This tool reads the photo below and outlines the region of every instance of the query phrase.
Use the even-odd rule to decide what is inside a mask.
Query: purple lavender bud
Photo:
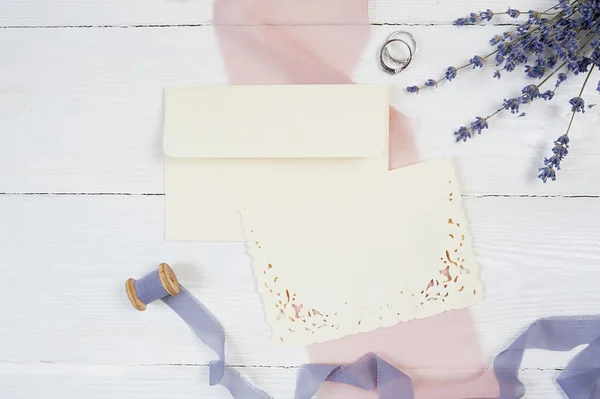
[[[418,93],[419,89],[417,86],[409,86],[406,88],[407,92],[412,93]]]
[[[574,97],[568,102],[571,104],[572,108],[572,112],[580,112],[585,113],[585,101],[580,97]]]
[[[511,18],[518,18],[520,16],[521,12],[519,10],[515,9],[508,8],[507,13]]]
[[[471,58],[469,62],[473,65],[473,69],[478,68],[476,67],[482,68],[484,64],[484,62],[483,58],[477,55],[476,55],[472,58]]]
[[[467,138],[471,138],[471,133],[467,127],[463,126],[453,133],[455,134],[457,143],[459,141],[461,141],[466,142]]]
[[[536,60],[536,65],[537,65],[544,68],[548,66],[548,60],[543,57],[538,57]]]
[[[552,168],[548,166],[544,166],[546,167],[539,168],[540,173],[538,176],[545,184],[549,178],[553,181],[557,180],[556,179],[556,174],[553,168]]]
[[[576,60],[572,60],[567,63],[567,69],[573,73],[574,75],[578,75],[579,73],[579,65],[577,61]]]
[[[498,53],[504,56],[505,56],[512,52],[512,46],[505,43],[502,43],[498,45]]]
[[[599,80],[596,90],[600,93],[600,82]]]
[[[480,18],[483,20],[491,21],[492,17],[493,19],[494,13],[489,9],[485,10],[487,11],[480,12]]]
[[[561,145],[556,145],[552,150],[553,153],[559,157],[560,157],[561,160],[568,155],[568,147]]]
[[[455,67],[451,66],[447,68],[447,70],[445,76],[448,81],[452,81],[457,75],[457,70]]]
[[[531,27],[531,23],[529,21],[525,23],[520,25],[519,26],[516,31],[517,31],[518,35],[522,36],[523,35],[528,32]]]
[[[582,73],[588,72],[589,70],[590,65],[592,65],[593,66],[590,58],[586,57],[583,57],[578,63],[579,72]]]
[[[524,87],[522,90],[522,94],[530,101],[538,97],[539,97],[539,89],[537,85],[531,85]]]
[[[556,88],[558,88],[563,82],[567,80],[567,76],[568,77],[566,73],[559,73],[557,77],[557,81],[555,85]]]
[[[495,57],[496,62],[496,66],[499,66],[504,62],[505,58],[502,54],[498,53],[497,53]]]
[[[529,13],[529,22],[532,24],[539,25],[541,22],[541,13],[538,12],[533,10],[529,10],[528,15]]]
[[[459,18],[452,23],[457,26],[462,26],[466,25],[468,21],[467,20],[466,18]]]
[[[560,170],[561,168],[560,163],[561,165],[562,158],[559,156],[555,154],[556,155],[553,155],[549,158],[544,158],[544,165],[549,168],[555,169],[556,170]]]
[[[493,77],[499,79],[501,78],[501,74],[500,70],[496,69],[493,75]]]
[[[566,134],[561,136],[555,141],[554,140],[554,144],[558,146],[564,146],[568,148],[568,147],[570,140],[569,138]]]
[[[560,0],[558,5],[554,8],[557,9],[561,9],[564,11],[565,15],[567,15],[571,14],[572,10],[570,4],[571,3],[567,0]]]
[[[497,35],[490,39],[490,44],[492,45],[496,45],[504,40],[503,37],[504,36]]]
[[[520,102],[518,98],[512,98],[508,99],[504,99],[503,106],[504,110],[508,110],[513,114],[515,114],[519,112]]]
[[[531,78],[537,78],[539,79],[543,77],[545,73],[545,68],[535,65],[537,66],[531,66],[527,65],[525,69],[526,75]]]
[[[546,44],[538,38],[537,37],[532,39],[531,40],[527,45],[527,50],[532,52],[538,55],[540,55],[544,52],[546,48]]]
[[[549,101],[553,99],[555,94],[556,93],[552,90],[548,90],[542,94],[541,95],[540,97],[547,101]]]
[[[432,87],[437,86],[437,82],[436,81],[432,79],[429,79],[425,82],[425,86],[430,87]]]
[[[486,118],[478,117],[477,116],[475,121],[471,123],[471,128],[479,134],[481,134],[482,129],[488,129],[488,123]]]
[[[600,40],[596,39],[591,44],[591,48],[593,48],[594,49],[590,57],[592,63],[597,64],[595,65],[600,65]]]
[[[555,154],[549,158],[544,158],[544,163],[547,167],[554,168],[560,171],[560,167],[561,157]]]

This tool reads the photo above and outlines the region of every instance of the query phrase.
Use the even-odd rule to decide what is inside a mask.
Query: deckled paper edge
[[[472,295],[465,295],[463,300],[455,299],[451,303],[447,302],[440,306],[421,306],[414,309],[413,316],[408,317],[404,315],[399,316],[394,320],[389,319],[376,325],[368,323],[353,326],[353,332],[339,332],[339,330],[325,330],[316,335],[303,332],[290,332],[278,322],[279,311],[267,305],[271,302],[270,288],[266,285],[264,265],[269,263],[260,256],[260,236],[250,227],[254,218],[253,210],[248,206],[243,206],[239,210],[247,251],[252,260],[253,273],[256,280],[257,289],[261,295],[267,321],[271,328],[271,339],[276,345],[284,347],[302,347],[312,344],[330,341],[363,332],[369,332],[381,328],[390,327],[402,322],[434,316],[449,311],[466,308],[474,305],[484,299],[484,285],[480,278],[480,267],[472,243],[472,239],[461,195],[455,195],[459,213],[453,217],[463,225],[465,249],[469,251],[473,258],[470,263],[477,269],[469,273],[470,290],[472,288],[477,292]],[[446,158],[424,162],[400,169],[395,170],[401,172],[428,162],[453,163]],[[452,168],[453,182],[457,181],[455,168],[451,164]]]

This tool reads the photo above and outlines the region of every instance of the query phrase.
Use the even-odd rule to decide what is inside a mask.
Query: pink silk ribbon
[[[213,22],[224,63],[231,84],[350,84],[352,75],[370,38],[370,25],[367,0],[213,0]],[[309,347],[310,362],[329,364],[347,364],[369,352],[373,352],[409,374],[415,385],[415,399],[439,399],[441,392],[445,399],[487,397],[497,397],[499,388],[492,372],[486,370],[484,359],[478,344],[473,318],[468,309],[462,309],[425,319],[410,322]],[[389,168],[394,169],[418,162],[419,156],[405,116],[390,107]],[[374,399],[376,394],[343,384],[326,383],[320,396],[330,399],[339,398]]]

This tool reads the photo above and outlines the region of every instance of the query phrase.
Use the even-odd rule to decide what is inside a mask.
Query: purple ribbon
[[[511,345],[497,356],[494,362],[494,370],[500,386],[500,399],[515,399],[523,397],[525,393],[525,388],[518,378],[518,372],[525,350],[530,349],[544,349],[554,351],[569,351],[580,345],[589,344],[584,350],[572,359],[558,377],[557,382],[569,399],[600,399],[600,316],[572,316],[570,317],[556,317],[537,320]]]
[[[544,349],[554,351],[567,351],[584,344],[588,345],[584,350],[572,359],[558,377],[557,382],[569,399],[600,399],[600,316],[547,317],[536,321],[513,343],[495,358],[494,368],[500,387],[500,399],[517,399],[525,396],[525,389],[518,377],[519,368],[525,351],[529,349]],[[159,298],[181,317],[201,340],[217,353],[218,359],[209,363],[210,385],[219,384],[227,388],[234,399],[272,399],[269,395],[255,387],[237,372],[225,364],[225,334],[221,325],[211,313],[181,285],[181,292],[176,296],[171,296],[162,288],[157,274],[145,277],[141,283],[136,286],[145,304]],[[311,399],[324,382],[333,382],[347,384],[366,390],[377,391],[380,399],[414,399],[414,391],[411,379],[405,374],[373,353],[369,353],[349,365],[308,364],[301,367],[298,375],[295,399]]]
[[[295,399],[309,399],[313,397],[324,382],[333,382],[347,384],[365,390],[373,391],[377,390],[380,399],[414,399],[412,381],[408,376],[373,353],[368,353],[351,364],[339,366],[316,364],[303,365],[298,374]]]
[[[152,302],[151,298],[158,297],[185,321],[200,340],[212,349],[217,354],[218,360],[209,362],[209,382],[210,386],[219,384],[226,388],[235,399],[272,399],[267,393],[258,389],[236,371],[227,366],[225,362],[225,334],[222,326],[212,314],[188,291],[181,285],[179,295],[171,296],[162,288],[157,274],[144,277],[146,285],[136,284],[137,291],[142,290],[140,297],[148,303]],[[380,399],[387,399],[398,398],[398,393],[404,392],[401,399],[413,399],[413,391],[411,379],[396,368],[374,354],[367,354],[352,364],[340,366],[336,365],[312,364],[302,366],[298,376],[295,399],[312,399],[322,384],[327,381],[348,384],[366,390],[378,390]],[[151,287],[147,292],[144,287]]]
[[[202,341],[216,353],[219,359],[209,363],[209,385],[214,385],[219,384],[228,389],[232,396],[237,399],[272,399],[267,393],[258,389],[236,371],[226,366],[225,361],[225,334],[222,326],[212,314],[190,293],[182,286],[180,286],[180,293],[175,296],[167,295],[161,299],[168,306],[184,320],[198,337]]]

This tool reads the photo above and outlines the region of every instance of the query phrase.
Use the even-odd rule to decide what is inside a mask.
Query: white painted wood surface
[[[159,303],[143,314],[132,311],[121,286],[126,277],[142,275],[164,260],[174,265],[182,282],[214,312],[228,331],[229,361],[277,398],[292,398],[296,368],[306,360],[303,352],[276,349],[271,344],[247,258],[242,244],[170,243],[163,242],[163,185],[161,141],[162,89],[165,85],[222,84],[227,82],[211,25],[211,0],[17,0],[0,0],[0,47],[5,51],[0,60],[0,377],[0,397],[9,399],[102,397],[145,398],[228,398],[223,388],[207,386],[207,363],[213,358],[174,314]],[[506,9],[510,3],[502,0],[420,1],[379,0],[371,2],[372,39],[355,74],[356,82],[388,82],[394,85],[394,104],[413,118],[422,157],[456,156],[466,198],[466,206],[487,291],[486,299],[474,309],[483,348],[489,360],[535,318],[557,314],[598,313],[600,264],[600,110],[591,110],[576,122],[570,154],[556,183],[543,185],[535,179],[535,169],[566,127],[569,95],[578,84],[574,78],[551,106],[533,105],[525,118],[501,117],[491,123],[491,129],[470,143],[454,144],[452,131],[519,91],[526,82],[520,75],[497,82],[491,79],[492,68],[465,72],[461,78],[432,92],[409,97],[402,88],[440,75],[446,67],[488,50],[487,38],[507,27],[492,26],[457,29],[447,22],[479,8]],[[391,78],[380,73],[374,60],[379,45],[400,23],[417,37],[422,48],[410,70]],[[530,398],[562,398],[553,379],[570,355],[539,352],[526,356],[522,373]],[[524,9],[549,7],[551,0],[523,0],[517,5]]]

